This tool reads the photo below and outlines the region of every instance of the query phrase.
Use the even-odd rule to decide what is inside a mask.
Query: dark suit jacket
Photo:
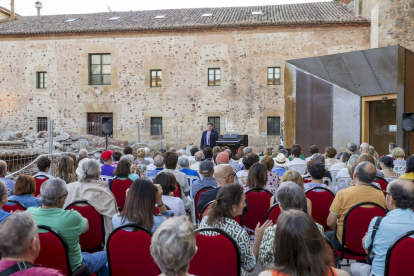
[[[198,207],[198,211],[201,212],[202,208],[208,203],[214,200],[216,200],[217,195],[220,188],[214,188],[216,189],[211,189],[204,192],[200,195],[197,207]]]
[[[212,148],[216,146],[216,142],[218,139],[218,133],[217,131],[213,129],[211,132],[210,139],[210,148]],[[206,148],[206,140],[207,130],[205,130],[202,135],[200,145],[200,149],[202,149]]]

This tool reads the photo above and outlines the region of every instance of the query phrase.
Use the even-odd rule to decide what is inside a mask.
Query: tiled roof
[[[237,7],[214,8],[179,9],[144,11],[114,12],[96,13],[92,14],[62,15],[19,17],[14,21],[0,24],[0,35],[25,34],[70,33],[126,31],[169,30],[247,27],[291,25],[349,24],[369,24],[369,18],[357,17],[342,2],[334,1],[332,2],[325,2],[281,5],[263,6]],[[158,15],[165,15],[165,18],[154,19]],[[64,21],[77,17],[77,20],[69,22]],[[121,17],[115,20],[108,20],[110,17]],[[261,11],[262,14],[252,15],[256,11]],[[202,16],[210,12],[213,16]]]

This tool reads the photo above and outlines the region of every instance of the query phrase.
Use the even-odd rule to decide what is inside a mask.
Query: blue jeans
[[[333,245],[335,249],[340,250],[342,246],[336,235],[336,231],[326,231],[325,234],[326,238],[330,240]]]
[[[91,274],[97,272],[99,276],[109,276],[109,271],[107,265],[107,256],[106,251],[101,251],[90,254],[91,253],[88,253],[82,252],[82,263],[87,265],[91,273]]]

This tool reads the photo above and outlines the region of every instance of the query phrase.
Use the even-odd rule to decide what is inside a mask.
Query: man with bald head
[[[393,181],[387,186],[386,193],[386,204],[389,211],[385,217],[381,219],[374,241],[372,239],[373,228],[378,218],[374,218],[370,223],[367,234],[363,240],[364,246],[367,249],[373,241],[373,247],[372,251],[375,255],[372,266],[367,264],[359,263],[352,264],[351,269],[351,275],[359,276],[378,275],[384,275],[385,263],[387,251],[388,249],[398,237],[410,231],[414,230],[414,214],[412,210],[414,207],[414,184],[407,180],[398,179]]]
[[[359,149],[360,153],[360,154],[367,153],[368,153],[369,149],[369,144],[365,142],[361,144]]]
[[[353,183],[351,187],[341,190],[336,194],[335,198],[330,207],[330,213],[327,219],[327,224],[333,231],[326,232],[326,237],[332,242],[336,249],[340,250],[342,241],[343,227],[344,218],[349,209],[359,203],[368,201],[376,203],[380,205],[384,208],[386,208],[385,199],[382,191],[378,190],[370,186],[375,177],[376,173],[376,168],[371,162],[360,162],[356,168],[353,177]],[[336,229],[336,235],[334,234]]]
[[[0,179],[5,181],[8,189],[8,196],[13,195],[13,191],[15,183],[14,181],[6,178],[5,177],[7,174],[7,164],[5,161],[1,160],[0,161]]]
[[[209,190],[201,194],[201,195],[198,202],[198,210],[200,211],[205,205],[211,201],[215,200],[218,192],[220,188],[226,185],[231,184],[235,182],[235,174],[232,167],[230,165],[226,164],[221,164],[214,167],[214,177],[217,183],[217,188]]]
[[[232,166],[234,172],[236,173],[241,170],[240,169],[240,168],[239,164],[232,159],[232,151],[229,149],[225,149],[224,152],[229,155],[229,160],[228,164],[231,166]]]

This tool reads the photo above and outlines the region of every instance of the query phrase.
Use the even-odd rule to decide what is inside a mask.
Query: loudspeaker
[[[414,113],[403,113],[403,118],[402,123],[403,131],[408,132],[414,131]]]
[[[113,117],[101,117],[101,119],[102,133],[106,135],[111,135],[113,132]]]

